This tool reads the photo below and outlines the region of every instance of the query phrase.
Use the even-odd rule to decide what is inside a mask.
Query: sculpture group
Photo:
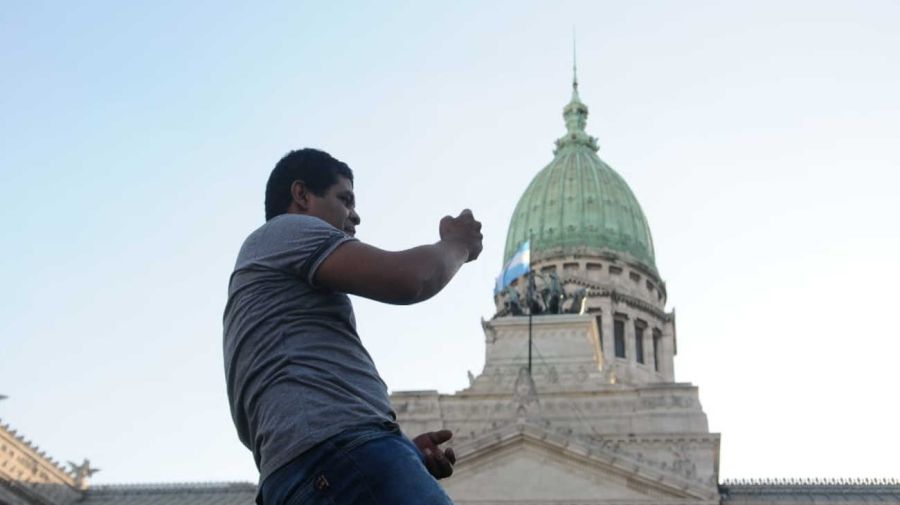
[[[524,297],[513,284],[503,290],[506,295],[505,306],[507,313],[513,316],[530,315],[565,314],[577,314],[583,312],[588,289],[582,287],[571,294],[566,293],[556,271],[545,274],[530,272],[527,277],[526,291]],[[537,286],[540,280],[541,287]],[[566,304],[567,299],[571,302]]]

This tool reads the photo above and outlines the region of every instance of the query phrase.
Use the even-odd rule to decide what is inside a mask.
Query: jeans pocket
[[[297,505],[312,504],[313,488],[309,482],[304,482],[294,490],[284,505]]]
[[[358,503],[358,482],[357,473],[346,456],[331,446],[333,453],[316,468],[314,472],[292,491],[286,501],[285,505],[333,505],[337,503]]]
[[[284,505],[334,505],[331,493],[329,492],[330,483],[324,473],[318,473],[311,478],[301,483],[292,493]]]

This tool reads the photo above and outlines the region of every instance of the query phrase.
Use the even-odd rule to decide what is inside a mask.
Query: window
[[[645,363],[644,356],[644,326],[636,322],[635,329],[635,348],[636,358],[637,362],[642,364]]]
[[[625,347],[625,321],[617,318],[614,322],[614,334],[615,356],[621,358],[626,358]]]
[[[602,322],[602,318],[599,314],[597,317],[596,315],[596,321],[598,333],[601,352],[603,351],[603,341]]]
[[[608,270],[610,274],[615,275],[621,274],[623,270],[619,267],[615,266],[609,266]]]
[[[653,329],[653,347],[654,369],[659,372],[660,360],[660,342],[662,336],[658,329]]]
[[[639,283],[641,279],[640,275],[634,272],[629,272],[629,278],[636,283]]]

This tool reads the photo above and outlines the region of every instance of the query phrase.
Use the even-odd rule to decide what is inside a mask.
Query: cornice
[[[0,418],[0,440],[4,441],[12,447],[27,454],[29,457],[33,458],[40,467],[51,474],[57,479],[59,484],[65,484],[74,487],[74,476],[60,463],[48,455],[36,445],[12,428]]]
[[[886,492],[900,493],[900,479],[894,478],[760,478],[756,479],[728,479],[722,482],[721,487],[727,490],[750,494],[785,493],[796,493],[807,494],[811,492],[833,492],[837,490],[849,491],[864,490],[868,492],[882,490]]]
[[[646,313],[654,317],[662,323],[666,323],[674,320],[674,312],[666,312],[639,298],[606,288],[576,275],[570,275],[559,278],[562,285],[571,284],[579,286],[587,289],[587,296],[597,298],[609,298],[616,303],[623,303],[631,307]],[[505,308],[501,308],[493,317],[491,321],[502,319],[508,316],[510,312]],[[540,314],[534,318],[547,316],[556,318],[557,317],[566,316],[572,314]],[[527,315],[522,315],[514,317],[527,317]]]
[[[97,485],[91,486],[90,493],[109,493],[138,495],[143,494],[162,494],[175,493],[179,494],[192,493],[207,493],[211,491],[240,493],[257,491],[257,484],[248,482],[186,482],[182,483],[132,483]]]
[[[589,389],[570,389],[562,391],[538,392],[541,398],[555,399],[564,398],[570,399],[621,396],[628,396],[636,392],[643,395],[654,392],[677,391],[681,392],[687,390],[696,396],[699,387],[689,382],[660,382],[656,383],[635,384],[623,383],[594,385]],[[510,392],[506,390],[500,390],[493,392],[482,391],[472,392],[467,388],[453,393],[439,393],[435,391],[402,391],[392,392],[391,396],[399,399],[429,397],[437,396],[440,401],[455,401],[502,400],[510,397]]]
[[[515,505],[648,505],[647,501],[643,499],[635,500],[602,500],[598,499],[584,500],[522,500],[516,501]],[[713,499],[704,500],[690,499],[667,499],[663,502],[658,502],[667,505],[720,505],[720,500],[716,497]],[[507,500],[454,500],[455,505],[510,505],[511,502]]]
[[[660,321],[665,323],[673,320],[673,313],[667,313],[636,297],[613,290],[609,292],[609,296],[614,303],[623,303],[633,308],[635,308],[656,317]]]
[[[457,454],[462,454],[457,464],[465,464],[513,445],[518,441],[527,441],[587,462],[591,462],[646,485],[681,497],[702,500],[711,499],[715,493],[711,494],[709,488],[691,480],[654,466],[648,466],[646,461],[640,461],[625,453],[609,450],[599,443],[557,434],[527,421],[521,420],[490,430],[455,447]]]
[[[624,265],[639,272],[652,281],[662,290],[664,295],[667,295],[665,281],[660,277],[658,273],[639,262],[629,256],[606,249],[596,249],[588,247],[583,247],[574,252],[563,253],[559,251],[553,251],[537,252],[532,255],[532,263],[535,268],[540,268],[540,263],[561,262],[565,262],[569,260],[604,261],[616,266],[620,266]]]

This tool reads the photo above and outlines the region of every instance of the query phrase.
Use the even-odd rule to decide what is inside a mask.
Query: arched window
[[[614,321],[614,335],[615,357],[624,358],[626,357],[625,344],[625,320],[617,318]]]
[[[653,347],[654,367],[655,371],[659,371],[660,365],[660,346],[662,335],[659,330],[654,328],[653,331]]]
[[[603,352],[603,343],[602,316],[598,315],[596,317],[595,315],[597,327],[599,340],[599,344],[601,349],[601,352]]]
[[[644,354],[644,335],[646,324],[642,321],[635,321],[635,346],[636,362],[643,364],[645,363]]]

